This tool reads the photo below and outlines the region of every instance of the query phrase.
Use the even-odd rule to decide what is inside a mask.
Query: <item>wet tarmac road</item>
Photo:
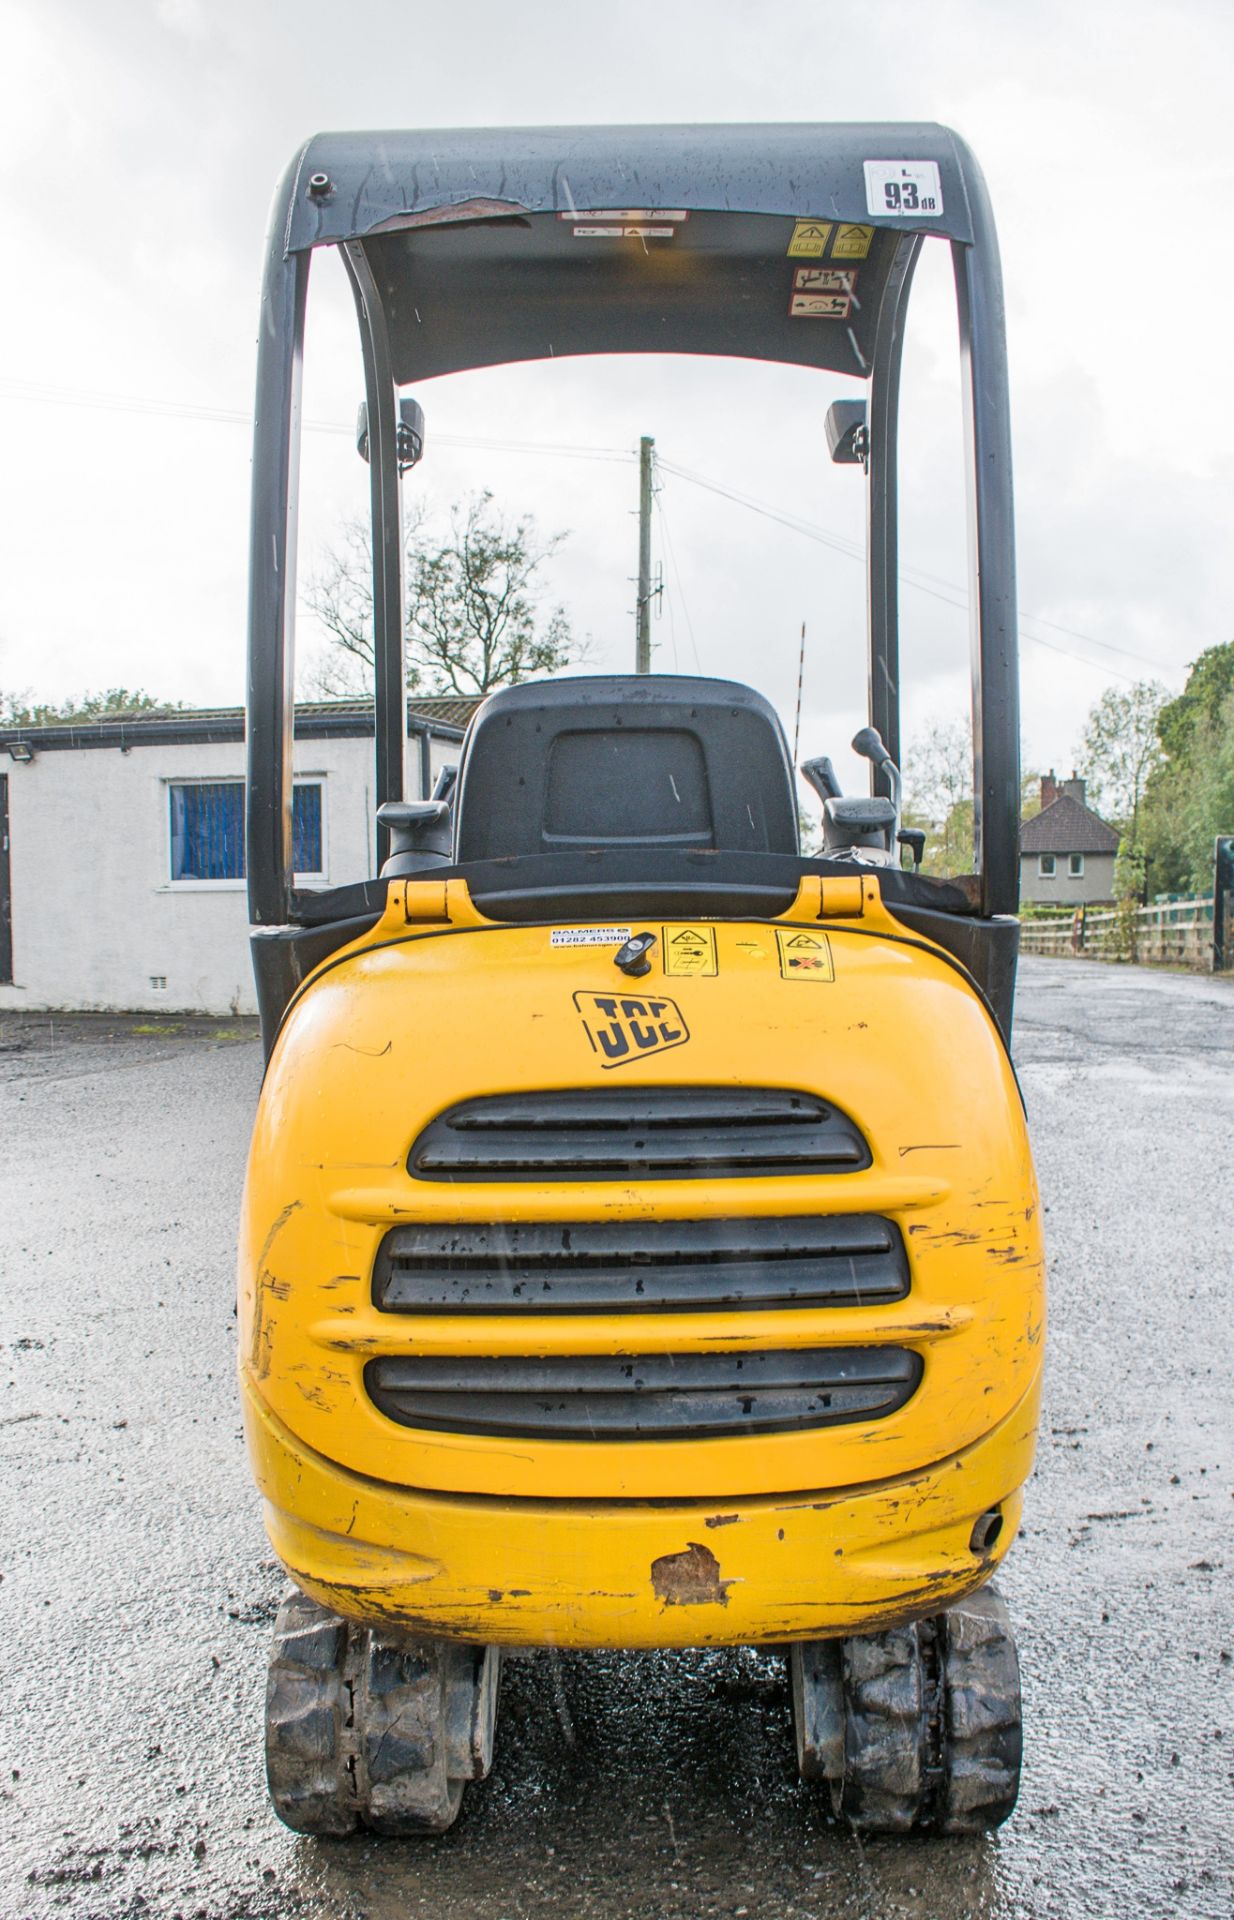
[[[1023,1533],[1001,1578],[1017,1622],[1025,1681],[1027,1764],[1019,1809],[991,1841],[859,1843],[829,1823],[795,1775],[783,1662],[755,1653],[537,1658],[507,1666],[496,1768],[448,1837],[430,1843],[312,1842],[289,1835],[267,1810],[259,1762],[267,1635],[282,1582],[269,1558],[241,1448],[233,1381],[232,1250],[236,1205],[260,1056],[248,1028],[201,1022],[135,1033],[141,1022],[0,1023],[0,1920],[131,1918],[537,1920],[540,1915],[832,1917],[1190,1916],[1224,1920],[1234,1911],[1234,1413],[1230,1339],[1234,1237],[1234,983],[1035,959],[1024,964],[1016,1042],[1044,1189],[1053,1291],[1050,1365],[1041,1446]]]

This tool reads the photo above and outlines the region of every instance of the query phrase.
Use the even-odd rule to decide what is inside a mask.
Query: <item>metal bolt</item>
[[[318,199],[325,198],[332,190],[332,183],[328,175],[323,172],[318,172],[311,175],[308,184],[308,191],[311,197]]]

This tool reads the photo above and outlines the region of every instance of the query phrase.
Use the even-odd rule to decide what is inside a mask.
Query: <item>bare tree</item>
[[[1158,715],[1172,697],[1160,681],[1141,681],[1124,689],[1109,687],[1089,711],[1077,760],[1095,806],[1112,817],[1133,849],[1138,848],[1140,808],[1150,774],[1162,762],[1163,754],[1157,727]]]
[[[448,537],[435,539],[423,509],[411,516],[406,533],[406,674],[408,687],[421,693],[472,696],[535,676],[555,673],[582,655],[563,608],[542,609],[539,575],[567,536],[563,532],[541,537],[531,516],[507,520],[486,490],[451,508]],[[371,569],[368,528],[362,521],[350,521],[306,591],[306,602],[331,636],[328,652],[313,674],[314,690],[329,698],[366,691],[372,686],[373,658]]]
[[[905,823],[926,828],[925,869],[935,873],[962,872],[971,868],[973,847],[973,815],[972,804],[973,758],[971,725],[967,718],[932,723],[914,736],[905,759]]]
[[[924,863],[926,870],[938,874],[968,871],[972,866],[974,849],[973,781],[974,777],[973,744],[971,718],[967,715],[930,723],[914,735],[906,754],[904,811],[907,824],[926,828],[927,842]],[[1040,775],[1034,770],[1024,769],[1020,781],[1020,819],[1026,820],[1039,810]]]

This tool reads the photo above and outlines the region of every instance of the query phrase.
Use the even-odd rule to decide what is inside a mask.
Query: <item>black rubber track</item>
[[[1021,1694],[1018,1661],[1007,1607],[997,1589],[987,1586],[937,1617],[942,1646],[944,1771],[934,1824],[937,1831],[950,1834],[973,1833],[996,1827],[1009,1817],[1018,1796],[1022,1751]]]
[[[265,1719],[267,1780],[272,1803],[284,1824],[305,1835],[342,1836],[354,1831],[360,1816],[353,1755],[353,1685],[346,1669],[349,1636],[347,1624],[297,1591],[286,1597],[278,1611],[268,1672]]]
[[[1007,1608],[995,1587],[989,1586],[937,1616],[879,1633],[847,1638],[830,1650],[825,1642],[794,1649],[794,1711],[797,1722],[799,1764],[804,1778],[827,1781],[834,1812],[860,1832],[894,1834],[914,1830],[966,1835],[995,1828],[1012,1813],[1018,1793],[1022,1746],[1019,1670]]]
[[[844,1700],[844,1776],[836,1808],[855,1829],[889,1834],[909,1831],[920,1819],[926,1790],[926,1703],[919,1631],[916,1623],[872,1635],[852,1637],[843,1642],[841,1660]]]
[[[268,1675],[266,1707],[267,1778],[272,1804],[285,1824],[303,1834],[341,1837],[362,1824],[382,1834],[404,1836],[441,1833],[453,1825],[467,1780],[482,1778],[490,1767],[499,1660],[493,1650],[395,1634],[346,1622],[296,1591],[285,1599],[277,1617]]]

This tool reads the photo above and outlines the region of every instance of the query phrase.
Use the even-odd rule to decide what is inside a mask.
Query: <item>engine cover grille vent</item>
[[[417,1139],[408,1160],[409,1171],[418,1178],[441,1181],[549,1181],[835,1174],[869,1167],[872,1158],[863,1136],[848,1117],[814,1095],[789,1090],[643,1087],[491,1095],[458,1104],[435,1118]]]
[[[923,1368],[919,1356],[907,1349],[878,1346],[740,1353],[557,1356],[550,1358],[385,1357],[366,1364],[366,1387],[378,1410],[401,1424],[421,1429],[496,1437],[621,1442],[644,1440],[705,1439],[800,1430],[879,1419],[901,1408],[917,1386]]]
[[[851,1307],[897,1301],[909,1292],[909,1272],[903,1242],[895,1223],[871,1214],[781,1218],[408,1225],[389,1230],[379,1248],[373,1279],[374,1304],[382,1311],[408,1313],[590,1313]]]

